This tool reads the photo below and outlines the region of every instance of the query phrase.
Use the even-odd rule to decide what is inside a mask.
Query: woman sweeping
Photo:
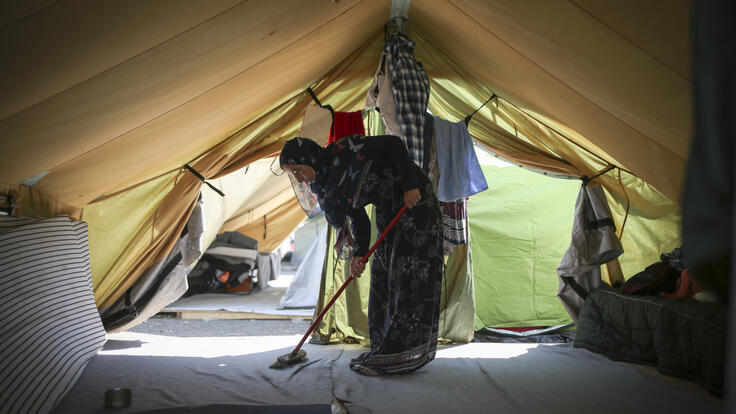
[[[340,258],[351,257],[350,272],[357,277],[365,270],[361,260],[368,250],[370,241],[370,221],[364,209],[367,204],[374,204],[376,213],[376,225],[380,234],[404,203],[409,208],[375,251],[372,260],[368,315],[371,350],[350,361],[353,370],[366,375],[400,374],[416,370],[434,359],[437,344],[443,263],[441,211],[431,183],[423,171],[410,160],[404,143],[396,136],[363,137],[354,135],[340,139],[325,148],[307,138],[295,138],[285,143],[279,159],[281,168],[289,173],[293,182],[308,184],[329,224],[339,230],[336,245]]]

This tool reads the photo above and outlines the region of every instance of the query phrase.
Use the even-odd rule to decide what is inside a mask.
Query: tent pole
[[[403,33],[403,30],[406,23],[408,23],[408,13],[411,1],[412,0],[392,0],[391,13],[390,17],[389,22],[395,29],[397,33]]]

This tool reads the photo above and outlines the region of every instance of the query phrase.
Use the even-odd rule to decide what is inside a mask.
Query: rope
[[[624,193],[627,203],[625,215],[621,229],[619,237],[619,241],[621,241],[622,237],[623,237],[624,229],[629,213],[630,205],[630,200],[623,184],[621,176],[621,171],[619,168],[618,176],[618,180],[621,187]]]

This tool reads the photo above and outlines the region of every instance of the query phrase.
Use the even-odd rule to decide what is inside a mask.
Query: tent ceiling
[[[5,34],[14,42],[3,43],[3,54],[20,57],[9,66],[6,79],[8,98],[0,107],[0,117],[5,117],[37,104],[78,84],[82,83],[137,57],[141,59],[146,52],[153,53],[165,43],[211,19],[216,20],[218,15],[237,4],[237,0],[192,3],[183,7],[176,7],[177,1],[140,2],[140,8],[130,8],[119,2],[102,1],[85,4],[78,2],[57,2],[31,16],[4,29]]]
[[[9,25],[27,17],[47,7],[58,0],[27,0],[29,1],[17,2],[0,2],[0,28],[3,28]]]
[[[34,102],[25,102],[22,110],[0,120],[4,136],[13,136],[0,158],[0,177],[12,184],[50,168],[53,172],[38,185],[39,190],[72,205],[83,205],[103,193],[118,189],[180,166],[214,145],[249,119],[313,82],[369,38],[383,25],[385,4],[378,2],[343,1],[314,7],[310,0],[277,1],[254,1],[242,2],[213,16],[213,10],[202,10],[199,21],[193,19],[177,33],[160,34],[164,41],[114,54],[118,62],[99,63],[99,73],[78,75],[84,79],[60,91],[52,90],[39,91]],[[112,10],[107,13],[111,20],[128,18],[125,24],[112,25],[120,30],[115,37],[126,39],[126,30],[138,26],[138,10],[133,4],[119,2],[107,6],[114,9],[123,8],[135,13]],[[95,23],[59,43],[76,43],[80,37],[94,37],[99,29]],[[43,10],[19,23],[44,25]],[[62,56],[50,56],[42,65],[53,67]],[[22,47],[15,51],[21,62],[28,49]],[[168,6],[171,10],[189,5],[177,2]],[[32,79],[24,79],[24,83],[33,84]]]
[[[689,47],[691,34],[688,29],[690,17],[690,0],[677,0],[628,3],[636,7],[622,7],[621,3],[608,0],[572,0],[571,2],[579,7],[626,40],[635,45],[685,79],[691,79],[691,64]]]
[[[199,1],[163,0],[152,2],[78,1],[4,3],[0,31],[0,88],[5,92],[0,105],[0,185],[14,185],[43,171],[52,171],[34,188],[56,200],[79,207],[98,197],[182,166],[242,127],[323,77],[337,63],[367,41],[376,38],[389,17],[391,2],[368,0]],[[641,2],[630,0],[612,3],[602,0],[541,0],[520,2],[512,0],[415,0],[411,2],[409,27],[496,93],[530,113],[589,140],[627,168],[673,199],[678,199],[690,135],[689,0]],[[453,76],[450,68],[433,68],[432,76]]]
[[[642,49],[639,45],[615,32],[607,25],[570,1],[560,0],[519,2],[511,0],[487,2],[464,0],[437,2],[430,0],[415,0],[410,11],[412,26],[428,41],[501,96],[528,111],[556,121],[581,134],[612,156],[626,168],[630,169],[672,198],[677,198],[691,130],[690,105],[690,81]],[[689,43],[671,45],[677,56],[689,57]],[[681,28],[689,27],[686,13],[679,9],[672,19],[678,19]],[[636,13],[640,7],[639,2],[617,3],[618,7]],[[664,170],[672,171],[670,175],[661,175]],[[665,2],[655,2],[664,8]]]

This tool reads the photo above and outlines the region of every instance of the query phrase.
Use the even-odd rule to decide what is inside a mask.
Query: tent
[[[293,279],[285,292],[279,301],[278,308],[313,308],[317,302],[325,254],[328,248],[326,244],[327,226],[326,222],[321,222],[319,228],[319,233],[312,244],[296,271]]]
[[[0,165],[3,189],[20,191],[21,214],[47,216],[64,213],[89,222],[96,301],[101,308],[115,301],[145,268],[170,250],[203,184],[182,166],[187,164],[211,180],[277,152],[281,142],[296,132],[309,97],[302,91],[312,85],[322,100],[343,111],[360,107],[381,46],[389,2],[337,2],[311,8],[296,1],[272,5],[223,1],[205,4],[155,3],[142,10],[133,5],[98,3],[89,6],[38,3],[8,10],[3,27],[5,61],[2,111],[3,149]],[[590,3],[533,4],[429,2],[415,1],[411,6],[409,36],[417,42],[416,56],[424,64],[432,81],[431,111],[451,119],[463,118],[495,92],[498,103],[477,113],[469,128],[476,138],[522,164],[540,164],[549,169],[591,176],[609,164],[617,165],[630,190],[627,194],[639,216],[658,216],[667,199],[678,200],[691,125],[689,106],[689,55],[687,3],[668,4],[668,14],[662,15],[656,5],[638,6],[634,18],[628,18],[627,7]],[[614,206],[626,204],[615,173],[600,178],[615,198]],[[647,202],[648,193],[662,194],[665,201]]]
[[[0,191],[19,203],[18,215],[48,217],[63,215],[88,223],[91,274],[95,304],[102,312],[122,299],[146,271],[165,260],[179,240],[201,194],[206,205],[220,205],[206,210],[205,244],[221,231],[239,231],[258,240],[262,250],[274,249],[304,217],[283,178],[271,177],[268,166],[285,140],[297,134],[311,98],[304,90],[310,86],[321,100],[342,111],[361,109],[383,44],[391,5],[389,1],[240,0],[128,2],[100,1],[59,2],[42,1],[4,3],[0,15],[0,68],[3,96],[0,106]],[[494,98],[473,116],[468,129],[480,144],[515,164],[550,173],[584,177],[615,167],[595,180],[604,187],[618,229],[625,225],[621,270],[627,276],[679,242],[679,205],[693,124],[691,112],[690,1],[684,0],[646,2],[469,0],[413,0],[406,32],[416,43],[415,56],[425,65],[431,84],[430,111],[449,120],[460,120]],[[470,286],[457,282],[447,304],[467,308]],[[465,252],[455,252],[460,259],[447,265],[455,275],[467,275]],[[223,198],[210,187],[224,190]]]

